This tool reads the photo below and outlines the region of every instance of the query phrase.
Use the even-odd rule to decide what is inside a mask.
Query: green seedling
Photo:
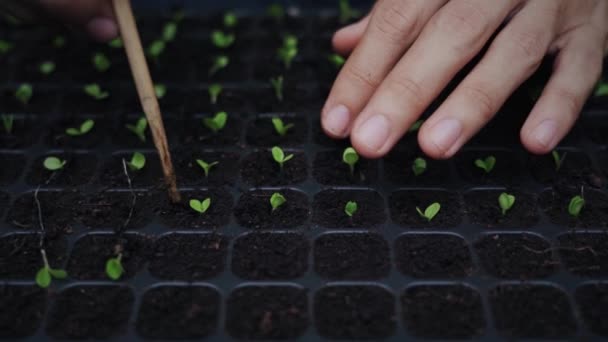
[[[43,164],[44,168],[50,171],[56,171],[61,169],[66,165],[67,161],[65,160],[60,159],[54,156],[49,156],[44,159]]]
[[[170,42],[174,40],[176,36],[178,29],[177,23],[173,22],[169,22],[164,25],[162,33],[162,39],[166,42]]]
[[[141,142],[145,143],[146,141],[146,131],[148,124],[146,117],[142,117],[138,119],[134,125],[130,124],[126,124],[125,126],[126,128],[137,136]]]
[[[189,202],[190,207],[197,212],[201,214],[204,214],[209,208],[211,204],[211,198],[207,198],[202,201],[201,201],[197,199],[191,199]]]
[[[213,117],[209,118],[203,118],[203,124],[214,133],[217,133],[223,129],[227,123],[228,115],[226,112],[222,111],[215,114]]]
[[[209,95],[211,104],[216,104],[220,94],[222,91],[222,86],[219,84],[216,83],[214,84],[209,85],[208,90]]]
[[[291,160],[294,156],[293,154],[285,155],[284,151],[279,147],[275,146],[271,150],[272,155],[274,160],[279,164],[281,170],[283,170],[284,165],[287,161]]]
[[[502,212],[503,217],[510,209],[511,209],[514,204],[516,199],[515,196],[507,193],[501,193],[498,198],[498,202]]]
[[[228,56],[222,55],[221,55],[214,58],[213,63],[209,70],[209,76],[212,76],[222,69],[226,68],[229,64],[230,60]]]
[[[33,89],[30,83],[22,83],[16,90],[14,95],[17,100],[24,105],[27,105],[31,99],[33,95]]]
[[[273,212],[285,203],[286,201],[285,197],[282,194],[278,193],[273,193],[271,197],[270,198],[270,203],[272,208],[272,212]]]
[[[574,217],[578,217],[580,214],[582,210],[585,205],[585,201],[582,197],[577,195],[572,198],[569,203],[568,207],[568,211],[570,215]]]
[[[224,49],[229,47],[234,43],[235,39],[235,35],[231,33],[225,33],[222,31],[218,30],[214,30],[211,34],[211,40],[214,46],[218,47],[216,48]]]
[[[283,98],[283,77],[284,76],[280,75],[275,78],[270,78],[270,82],[274,90],[275,95],[276,99],[280,102],[282,102]]]
[[[209,173],[213,167],[219,164],[220,163],[216,161],[209,163],[208,163],[201,159],[196,159],[196,163],[203,169],[205,176],[205,178],[208,178]]]
[[[429,223],[439,212],[441,208],[441,206],[439,203],[435,202],[428,206],[424,211],[424,212],[418,207],[416,207],[416,210],[421,217],[427,219]]]
[[[167,90],[165,85],[163,84],[155,84],[154,87],[155,94],[158,99],[162,99],[165,95]]]
[[[123,274],[125,270],[122,264],[122,254],[119,254],[117,257],[111,258],[106,261],[105,268],[106,275],[111,279],[114,280],[118,280]]]
[[[413,133],[418,131],[424,122],[424,120],[418,120],[409,128],[408,133]]]
[[[78,128],[75,128],[71,127],[66,129],[66,134],[70,136],[81,136],[86,134],[92,130],[95,124],[94,120],[90,119],[86,119]]]
[[[488,174],[492,171],[496,163],[496,158],[493,156],[489,156],[483,159],[476,159],[474,163],[474,165],[483,170]]]
[[[348,0],[339,0],[339,21],[341,24],[345,24],[349,21],[358,18],[361,14],[359,10],[353,9]]]
[[[336,69],[340,69],[344,64],[345,62],[345,58],[339,55],[334,53],[327,56],[328,60]]]
[[[567,152],[564,152],[561,156],[558,151],[554,150],[551,154],[555,165],[555,170],[558,171],[560,170],[567,155]]]
[[[146,161],[145,155],[140,152],[134,152],[130,160],[127,164],[132,171],[139,171],[143,169],[145,167]]]
[[[161,56],[164,51],[166,47],[166,44],[164,40],[154,40],[148,47],[146,51],[148,56],[156,60]]]
[[[108,43],[108,47],[109,46],[116,49],[121,48],[124,46],[122,39],[119,37],[113,39]]]
[[[281,118],[277,117],[273,117],[272,119],[272,123],[276,132],[282,137],[286,135],[290,129],[294,128],[294,124],[292,123],[285,124]]]
[[[52,61],[45,61],[39,64],[39,72],[44,75],[48,75],[52,73],[53,73],[56,68],[56,66],[54,62]]]
[[[351,176],[354,175],[356,162],[357,163],[359,160],[359,156],[356,151],[351,147],[347,147],[343,152],[342,157],[342,161],[348,165],[350,170]]]
[[[293,59],[297,56],[298,50],[298,38],[292,35],[288,35],[284,37],[283,44],[277,51],[277,56],[283,63],[286,69],[290,69]]]
[[[353,216],[356,212],[358,210],[358,206],[357,202],[351,201],[350,201],[346,203],[344,210],[345,214],[350,217],[354,217]]]
[[[172,20],[178,23],[182,21],[185,17],[185,13],[184,10],[180,9],[179,9],[175,11],[172,16]]]
[[[59,280],[67,278],[67,272],[62,269],[55,269],[51,268],[45,260],[45,264],[42,268],[38,270],[35,277],[35,281],[38,286],[42,288],[48,288],[50,285],[53,278]]]
[[[92,62],[95,68],[98,72],[105,72],[111,67],[111,63],[109,59],[105,54],[98,52],[99,53],[95,53],[92,57]]]
[[[283,6],[279,4],[275,3],[270,5],[269,5],[266,11],[267,15],[272,18],[275,22],[280,23],[284,20],[285,14],[285,10]]]
[[[13,44],[8,41],[0,39],[0,54],[4,55],[5,54],[6,54],[14,48]]]
[[[2,114],[0,117],[4,130],[6,134],[12,134],[14,123],[15,116],[11,114]]]
[[[232,28],[236,27],[238,23],[238,19],[236,15],[232,12],[227,12],[224,14],[223,21],[224,27],[229,28],[229,29]]]
[[[109,97],[109,92],[107,91],[102,90],[102,89],[99,85],[95,83],[93,83],[85,85],[83,89],[85,93],[91,97],[96,100],[101,100],[105,99]]]
[[[601,81],[597,86],[595,91],[594,94],[595,97],[599,97],[608,96],[608,82]]]
[[[415,176],[419,176],[423,174],[426,171],[427,167],[427,161],[424,159],[419,157],[414,160],[412,166],[412,170]]]
[[[53,47],[56,48],[61,48],[65,46],[66,42],[66,40],[64,36],[60,35],[56,36],[55,36],[52,42]]]

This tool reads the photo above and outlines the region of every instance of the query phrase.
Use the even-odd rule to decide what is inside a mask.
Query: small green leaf
[[[13,45],[11,42],[1,39],[0,40],[0,55],[2,55],[6,54],[13,49]]]
[[[440,204],[436,202],[428,206],[423,212],[420,208],[416,207],[416,210],[420,216],[426,219],[430,222],[439,212],[441,208]]]
[[[211,39],[213,44],[217,47],[223,49],[230,47],[234,42],[235,40],[235,35],[230,33],[225,33],[219,30],[214,30],[211,34]]]
[[[345,58],[340,55],[333,53],[335,54],[332,54],[328,55],[328,60],[336,69],[340,69],[344,64],[345,62]]]
[[[230,60],[228,56],[224,55],[220,55],[215,58],[211,67],[209,70],[209,76],[212,76],[216,74],[219,70],[226,68],[229,64]]]
[[[33,89],[31,84],[27,83],[24,83],[19,85],[19,86],[15,92],[15,98],[24,105],[27,105],[33,95]]]
[[[206,212],[209,208],[211,204],[211,198],[207,198],[202,201],[195,199],[191,199],[189,203],[190,207],[194,210],[202,214]]]
[[[110,47],[115,48],[122,48],[123,46],[123,42],[121,38],[119,37],[112,39],[108,44]]]
[[[152,57],[152,58],[156,59],[164,52],[166,45],[165,41],[161,40],[155,40],[148,46],[147,51],[148,56]]]
[[[298,40],[295,36],[291,35],[286,35],[288,36],[284,37],[283,44],[277,51],[277,56],[283,63],[286,69],[290,69],[293,59],[297,56],[298,50]]]
[[[146,141],[146,131],[148,124],[146,117],[142,117],[137,120],[137,121],[135,125],[130,124],[126,124],[125,126],[126,128],[137,136],[141,142],[145,143]]]
[[[355,214],[358,209],[358,205],[357,202],[351,201],[350,201],[346,203],[344,210],[347,216],[351,217]]]
[[[55,63],[52,61],[43,61],[39,66],[39,70],[41,74],[46,75],[53,73],[56,67]]]
[[[352,8],[348,0],[339,0],[339,21],[341,24],[345,24],[349,21],[357,18],[361,15],[360,11],[357,10]]]
[[[5,133],[11,135],[13,130],[15,116],[11,114],[1,114],[0,117]]]
[[[208,88],[210,99],[211,104],[216,104],[219,96],[222,90],[222,86],[220,84],[214,83],[216,84],[211,84]]]
[[[196,163],[204,170],[205,177],[208,178],[209,173],[212,167],[219,164],[220,163],[216,161],[209,163],[208,163],[201,159],[196,159]]]
[[[350,170],[351,175],[354,175],[355,167],[356,164],[359,160],[359,156],[356,151],[351,147],[349,147],[344,150],[342,157],[342,161],[348,165]]]
[[[507,211],[511,209],[515,202],[515,196],[507,193],[501,193],[499,196],[498,201],[503,215],[506,215]]]
[[[415,176],[419,176],[423,174],[426,170],[427,166],[427,163],[425,159],[419,157],[414,160],[412,166],[412,170]]]
[[[174,22],[169,22],[165,24],[163,28],[162,37],[165,42],[169,42],[174,40],[178,30],[177,24]]]
[[[50,275],[55,279],[60,279],[58,280],[66,279],[67,277],[67,273],[65,270],[61,269],[54,269],[50,268],[49,271]]]
[[[555,166],[555,170],[558,171],[560,170],[567,155],[567,152],[564,152],[563,155],[560,156],[559,152],[555,150],[552,151],[552,156]]]
[[[600,82],[597,86],[595,91],[594,94],[595,97],[601,97],[608,96],[608,82]]]
[[[138,171],[144,168],[146,163],[146,160],[145,155],[139,152],[134,152],[132,156],[130,161],[127,163],[131,170],[134,171]]]
[[[284,163],[292,159],[294,156],[293,154],[285,155],[284,151],[279,147],[275,146],[271,149],[271,152],[274,160],[278,163],[281,169],[283,169],[283,167]]]
[[[121,277],[124,272],[124,269],[121,260],[120,255],[119,257],[113,258],[108,259],[105,266],[105,270],[106,274],[109,278],[113,280],[117,280]]]
[[[94,54],[92,58],[92,62],[96,70],[100,72],[105,72],[111,67],[111,63],[109,59],[105,54],[99,52]]]
[[[155,84],[154,87],[155,94],[158,99],[162,99],[165,95],[167,90],[166,91],[166,86],[163,84]]]
[[[266,11],[267,15],[274,19],[278,23],[282,22],[285,16],[285,10],[283,6],[279,4],[275,3],[270,5],[269,5]]]
[[[424,122],[424,120],[418,120],[409,128],[408,133],[413,133],[418,131]]]
[[[53,47],[56,48],[61,48],[65,46],[66,42],[66,40],[64,36],[60,35],[56,36],[55,36],[52,42]]]
[[[62,160],[58,158],[53,156],[50,156],[45,158],[43,162],[43,166],[48,170],[51,171],[55,171],[63,168],[67,162],[66,160]]]
[[[275,78],[270,78],[270,82],[274,90],[276,99],[280,102],[282,102],[283,98],[283,77],[284,76],[280,75]]]
[[[276,132],[281,136],[285,136],[290,129],[294,127],[294,123],[284,124],[284,123],[282,119],[278,117],[273,117],[272,119],[272,123],[274,127]]]
[[[489,156],[484,159],[476,159],[474,163],[478,168],[480,168],[489,174],[493,169],[496,163],[496,158],[493,156]]]
[[[105,91],[103,91],[101,87],[97,84],[96,83],[93,83],[85,85],[83,89],[85,93],[96,100],[100,100],[105,99],[109,96],[109,92]]]
[[[574,196],[569,203],[568,207],[568,211],[570,215],[574,217],[578,217],[580,214],[585,204],[585,200],[580,196]]]
[[[80,136],[84,135],[92,130],[94,126],[95,122],[91,119],[87,119],[77,128],[67,128],[65,133],[71,136]]]
[[[217,133],[222,130],[225,126],[227,122],[228,115],[226,112],[222,111],[215,114],[214,117],[210,118],[204,118],[203,121],[204,125],[214,133]]]
[[[271,195],[270,202],[272,209],[273,212],[282,205],[286,202],[286,200],[284,196],[282,194],[278,193],[274,193]]]
[[[238,19],[236,15],[234,13],[230,12],[226,12],[224,15],[223,20],[224,27],[229,28],[234,28],[238,23]]]
[[[51,280],[51,275],[49,271],[49,268],[45,267],[42,268],[37,271],[35,279],[37,285],[42,288],[47,288],[50,286]]]

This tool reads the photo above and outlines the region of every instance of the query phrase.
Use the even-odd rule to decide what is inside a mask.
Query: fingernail
[[[549,119],[542,122],[535,128],[533,132],[533,136],[537,141],[540,144],[544,147],[552,147],[553,142],[557,129],[557,123],[553,120]]]
[[[390,131],[390,123],[384,115],[375,115],[365,121],[357,133],[357,139],[367,146],[369,150],[378,151],[383,147],[389,137]]]
[[[431,130],[429,137],[433,144],[444,153],[451,149],[456,142],[460,136],[462,132],[462,125],[459,120],[453,119],[444,119],[435,125]]]
[[[92,19],[88,22],[87,27],[88,31],[97,39],[101,41],[106,41],[110,40],[114,38],[118,35],[118,28],[116,23],[113,19],[106,17],[97,17]]]
[[[326,115],[324,122],[325,128],[333,134],[337,136],[344,136],[350,121],[350,115],[349,111],[347,107],[343,105],[338,105],[329,111]]]

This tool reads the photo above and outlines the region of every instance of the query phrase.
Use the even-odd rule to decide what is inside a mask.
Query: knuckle
[[[406,98],[411,105],[416,108],[420,108],[423,102],[423,88],[419,82],[414,80],[409,77],[392,77],[386,80],[387,89],[394,93],[397,98]]]
[[[352,65],[347,64],[343,70],[345,79],[354,86],[364,87],[372,90],[377,88],[381,81],[370,71],[366,71],[358,66]]]
[[[372,20],[373,26],[381,36],[396,44],[403,44],[407,43],[412,33],[420,29],[420,16],[413,2],[409,1],[400,1],[390,0],[384,2],[379,5],[377,13]]]
[[[457,39],[457,43],[464,48],[470,48],[479,44],[479,42],[488,29],[490,24],[488,16],[476,5],[468,1],[462,1],[456,5],[443,7],[445,8],[438,13],[434,19],[434,24],[437,30],[442,34],[446,34]]]
[[[584,99],[578,94],[574,91],[565,87],[557,87],[552,90],[555,99],[560,101],[566,109],[566,112],[574,118],[577,117],[583,105]]]
[[[489,92],[481,86],[475,85],[464,85],[462,88],[463,95],[467,98],[469,102],[473,104],[478,110],[479,115],[481,115],[483,119],[487,121],[491,119],[494,115],[498,109],[496,97]]]
[[[550,40],[548,39],[546,34],[542,31],[538,30],[539,31],[525,31],[513,33],[506,39],[508,47],[513,51],[518,61],[524,62],[529,69],[536,69],[541,63],[546,54]]]

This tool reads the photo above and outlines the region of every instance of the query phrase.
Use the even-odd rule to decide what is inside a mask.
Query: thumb
[[[115,19],[112,7],[111,0],[40,0],[41,5],[51,13],[59,16],[71,23],[77,25],[84,27],[92,36],[101,41],[106,41],[118,36],[118,28]]]

